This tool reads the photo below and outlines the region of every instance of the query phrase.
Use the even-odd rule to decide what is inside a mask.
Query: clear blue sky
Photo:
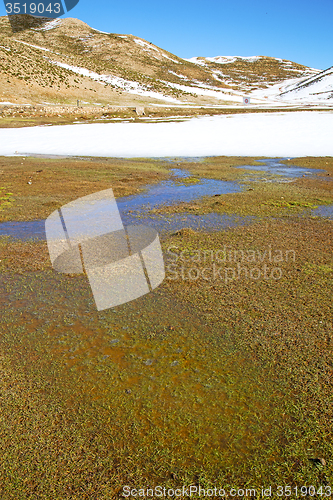
[[[259,55],[279,57],[320,69],[325,69],[333,65],[333,0],[269,0],[265,2],[261,0],[207,0],[203,1],[175,0],[116,0],[80,0],[77,6],[65,16],[78,18],[95,28],[108,32],[137,35],[181,57],[229,55],[240,55],[244,56]],[[6,15],[3,3],[0,4],[0,15]]]

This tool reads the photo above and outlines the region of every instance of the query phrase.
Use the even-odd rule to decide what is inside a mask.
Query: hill
[[[201,58],[183,59],[141,38],[127,34],[105,33],[90,27],[78,19],[68,18],[49,21],[42,25],[13,33],[7,16],[0,18],[0,101],[14,103],[75,104],[78,98],[82,103],[124,105],[157,103],[214,105],[242,103],[244,94],[252,93],[254,103],[268,102],[260,95],[256,96],[253,91],[264,90],[279,82],[289,82],[290,78],[306,78],[316,75],[319,71],[289,61],[261,56],[247,58],[226,56]],[[24,25],[32,16],[18,15],[16,21]]]
[[[221,80],[227,80],[230,84],[234,84],[244,91],[251,91],[260,88],[266,88],[275,83],[294,78],[307,76],[311,76],[318,73],[317,69],[310,68],[290,61],[277,58],[262,56],[252,56],[248,57],[236,56],[219,56],[215,57],[195,57],[187,60],[211,71],[215,78]]]

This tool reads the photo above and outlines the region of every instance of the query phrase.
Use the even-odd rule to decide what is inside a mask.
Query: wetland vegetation
[[[326,487],[333,484],[332,406],[333,340],[332,291],[333,279],[333,220],[312,215],[311,207],[332,204],[333,158],[298,158],[281,162],[321,171],[284,182],[276,175],[236,167],[261,165],[260,158],[151,159],[63,158],[1,157],[0,164],[1,193],[3,204],[0,214],[1,221],[30,221],[44,218],[68,201],[112,186],[117,198],[145,192],[145,186],[170,180],[173,166],[190,172],[183,185],[194,188],[202,178],[236,182],[242,187],[238,192],[214,195],[151,209],[156,216],[195,213],[257,216],[250,225],[212,231],[198,231],[188,228],[160,233],[167,277],[159,288],[135,301],[98,313],[85,275],[62,275],[51,269],[46,242],[0,237],[1,318],[0,396],[2,408],[0,424],[1,441],[0,485],[1,499],[121,499],[124,485],[145,488],[160,485],[171,488],[193,484],[208,488],[257,488],[281,485]]]

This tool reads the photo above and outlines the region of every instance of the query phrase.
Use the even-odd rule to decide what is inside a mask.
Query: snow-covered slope
[[[323,102],[331,101],[333,104],[333,66],[316,75],[305,79],[302,79],[296,83],[285,86],[279,97],[284,100],[290,101],[293,100],[311,102]]]

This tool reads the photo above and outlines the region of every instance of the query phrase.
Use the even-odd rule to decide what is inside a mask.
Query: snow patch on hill
[[[73,66],[46,58],[50,63],[58,66],[73,72],[74,73],[90,78],[101,83],[108,84],[123,90],[124,91],[133,94],[142,95],[166,101],[176,103],[180,103],[182,102],[176,99],[162,94],[155,91],[152,91],[143,85],[137,82],[124,79],[120,77],[102,74],[99,74],[82,67]]]
[[[153,50],[159,54],[159,56],[166,58],[177,64],[180,62],[173,59],[168,56],[162,51],[160,50],[152,44],[143,40],[135,38],[133,39],[136,44],[142,47],[142,51],[143,50],[146,52],[151,52],[151,50]],[[153,56],[155,58],[159,60],[161,60],[160,59]]]
[[[238,102],[242,102],[243,96],[240,92],[232,92],[223,90],[217,87],[206,85],[199,82],[199,86],[189,86],[160,80],[161,82],[170,87],[192,95],[201,96],[212,97],[219,100],[226,101]],[[193,79],[192,82],[196,82]]]
[[[93,28],[92,29],[97,32],[102,34],[106,34],[109,35],[110,33],[111,32],[107,32],[103,31]]]
[[[62,22],[62,20],[58,18],[46,23],[41,27],[37,28],[32,28],[33,31],[48,31],[53,29],[59,26]]]
[[[31,44],[28,43],[20,40],[15,40],[16,42],[21,43],[28,46],[35,48],[39,50],[41,50],[49,52],[54,52],[49,49],[35,45]]]
[[[285,86],[279,97],[284,100],[293,100],[314,102],[331,101],[333,104],[333,65],[332,67],[313,76],[305,79],[303,79]]]
[[[158,52],[161,52],[158,49],[151,44],[140,39],[134,39],[134,42],[144,48],[144,50],[147,50],[146,47],[150,50],[154,50]]]
[[[220,64],[225,64],[232,63],[238,60],[241,60],[249,62],[254,62],[258,60],[264,56],[250,56],[246,57],[242,56],[216,56],[214,57],[193,57],[185,60],[204,66],[206,65],[206,61],[207,61]]]
[[[189,81],[189,80],[186,76],[178,74],[170,70],[168,70],[169,73],[181,79]]]

